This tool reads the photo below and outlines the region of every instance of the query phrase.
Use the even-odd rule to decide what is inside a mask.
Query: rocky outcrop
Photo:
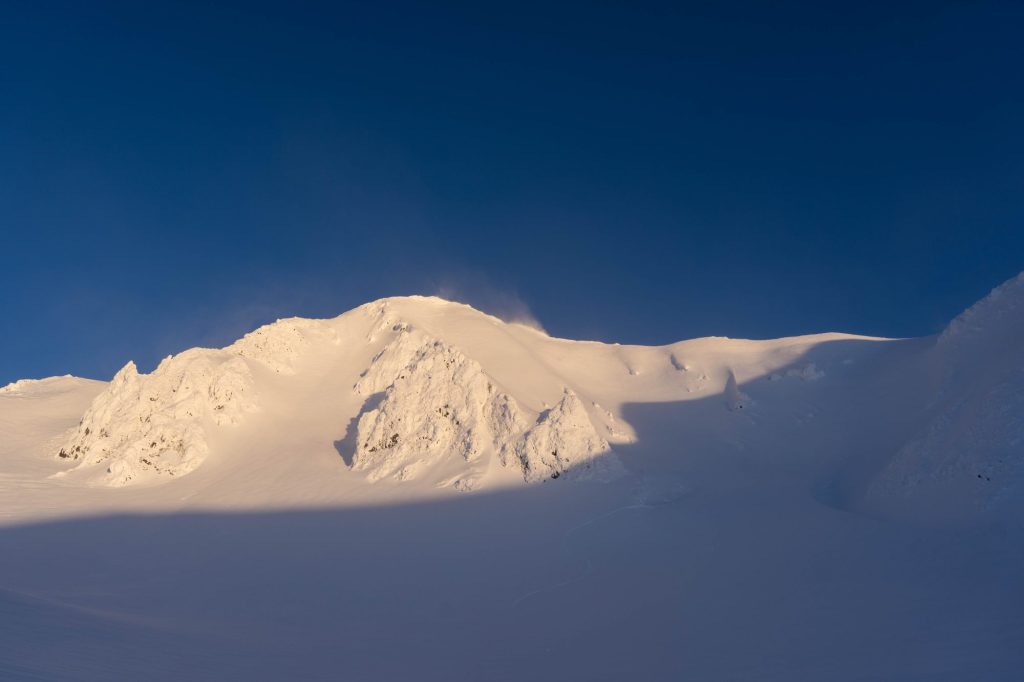
[[[166,359],[150,375],[139,374],[134,363],[130,362],[117,373],[105,391],[97,397],[75,430],[60,447],[57,457],[79,461],[82,468],[105,467],[101,482],[110,485],[124,485],[160,476],[180,476],[193,470],[201,463],[208,450],[205,430],[213,425],[238,424],[245,414],[257,409],[252,375],[246,361],[231,352],[194,349]]]
[[[623,472],[607,441],[598,435],[581,400],[568,388],[556,406],[539,414],[531,412],[498,387],[479,364],[456,349],[407,328],[398,329],[396,338],[383,349],[355,386],[355,391],[368,395],[383,391],[380,401],[358,419],[353,469],[365,472],[371,481],[389,478],[408,480],[455,462],[466,467],[465,475],[450,479],[458,488],[473,488],[484,471],[487,457],[496,457],[502,466],[517,469],[526,481],[574,477],[608,481]]]

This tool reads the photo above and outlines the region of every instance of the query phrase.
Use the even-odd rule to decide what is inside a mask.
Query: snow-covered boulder
[[[731,411],[740,411],[745,409],[751,405],[751,398],[740,389],[734,373],[730,370],[728,373],[724,393],[727,408]]]

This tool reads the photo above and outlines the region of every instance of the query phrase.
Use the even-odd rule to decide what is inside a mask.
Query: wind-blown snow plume
[[[470,285],[459,285],[449,282],[439,286],[435,294],[442,299],[464,303],[509,323],[524,325],[545,333],[544,327],[531,310],[529,305],[515,292],[500,290],[484,281],[475,281]]]

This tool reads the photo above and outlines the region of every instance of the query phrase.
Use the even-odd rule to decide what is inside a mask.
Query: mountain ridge
[[[319,500],[385,495],[432,495],[431,490],[500,488],[567,477],[608,481],[636,475],[638,464],[619,454],[644,437],[624,412],[630,404],[679,403],[679,433],[689,452],[758,448],[758,432],[780,441],[801,437],[795,424],[810,423],[798,414],[820,414],[817,439],[827,443],[845,436],[844,401],[902,381],[906,394],[892,410],[909,416],[885,441],[870,445],[879,470],[847,492],[851,508],[927,516],[939,493],[921,494],[957,472],[977,471],[954,515],[969,517],[1018,486],[1005,464],[1016,443],[1016,416],[976,418],[1002,396],[1015,395],[1014,372],[989,363],[980,371],[966,345],[986,342],[987,334],[1012,341],[1019,332],[1015,318],[1024,272],[964,312],[935,337],[905,340],[830,333],[758,341],[708,336],[655,347],[557,339],[526,325],[507,323],[462,303],[421,296],[382,298],[327,319],[285,318],[255,329],[222,349],[194,348],[165,358],[150,374],[140,374],[131,361],[84,407],[81,422],[64,435],[50,434],[51,479],[69,487],[140,487],[144,489],[205,474],[184,487],[208,490],[229,485],[224,478],[253,467],[283,472],[269,488],[301,493],[307,476]],[[929,473],[928,460],[960,461],[940,446],[954,414],[965,414],[992,444],[978,460],[944,465]],[[0,394],[15,395],[80,381],[67,377],[10,384]],[[998,469],[1008,488],[993,492],[975,489]],[[318,455],[291,461],[273,450],[292,451],[301,442]],[[703,425],[687,415],[707,403]],[[917,398],[918,385],[935,394],[930,401]],[[978,406],[966,409],[958,395],[972,396]],[[882,361],[893,367],[884,371],[864,370]],[[98,386],[82,384],[82,395]],[[998,348],[1015,348],[1004,339]]]

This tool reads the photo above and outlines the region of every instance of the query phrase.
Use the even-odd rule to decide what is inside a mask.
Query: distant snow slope
[[[191,349],[167,358],[148,374],[129,363],[108,383],[68,377],[16,382],[0,389],[0,678],[14,680],[211,679],[387,679],[1017,680],[1023,666],[1024,516],[1024,274],[995,290],[934,338],[893,340],[831,333],[763,341],[704,338],[654,348],[563,340],[438,298],[384,298],[328,320],[286,319],[264,326],[223,349]]]
[[[923,358],[929,370],[924,422],[887,465],[869,490],[869,500],[880,509],[921,518],[963,519],[990,512],[1024,521],[1024,272],[954,319]]]

